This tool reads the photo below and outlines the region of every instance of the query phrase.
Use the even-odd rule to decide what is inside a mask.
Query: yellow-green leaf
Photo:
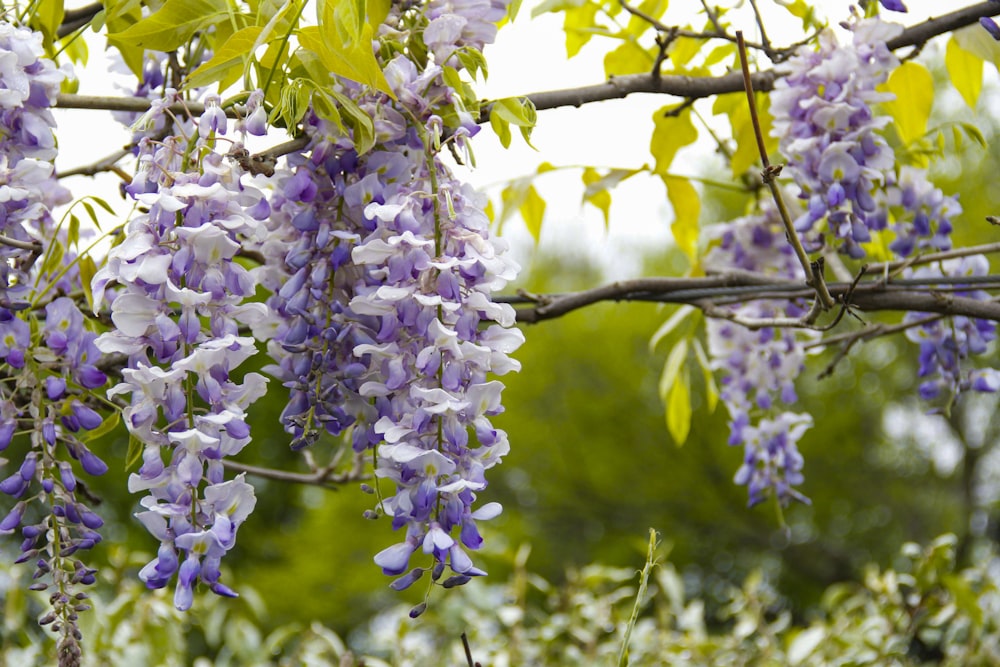
[[[679,37],[674,43],[672,48],[669,53],[669,57],[672,64],[677,68],[683,67],[696,55],[700,52],[707,40],[698,38],[684,37]]]
[[[709,359],[700,340],[695,339],[693,345],[697,361],[702,370],[705,388],[705,394],[708,411],[713,413],[717,406],[719,397],[719,391]]]
[[[884,103],[884,107],[893,117],[900,136],[904,144],[908,146],[923,136],[926,132],[934,95],[933,79],[926,67],[913,61],[907,61],[894,70],[882,88],[895,94],[895,100]]]
[[[92,280],[97,270],[96,264],[89,254],[81,256],[78,260],[79,273],[85,298],[90,312],[94,312],[94,301],[92,289]]]
[[[954,37],[948,40],[946,48],[945,63],[953,84],[970,108],[975,109],[982,87],[983,59],[964,49],[958,43]]]
[[[729,95],[719,96],[713,106],[713,114],[728,114],[736,147],[731,160],[732,174],[736,177],[743,175],[749,168],[762,163],[746,95]],[[766,149],[769,154],[777,147],[777,138],[771,136],[772,117],[769,111],[769,96],[759,93],[755,95],[758,112],[758,117]]]
[[[602,211],[606,229],[609,229],[610,219],[610,215],[611,197],[607,190],[602,188],[591,190],[590,186],[601,181],[602,179],[599,173],[592,167],[586,167],[582,175],[582,179],[585,187],[583,199],[585,203],[590,203]]]
[[[960,47],[984,60],[993,63],[1000,71],[1000,44],[985,30],[977,23],[953,32],[952,36]]]
[[[658,389],[661,399],[666,400],[671,388],[675,383],[679,373],[687,357],[688,348],[689,342],[689,338],[682,338],[675,343],[669,354],[659,381]]]
[[[570,8],[565,11],[564,23],[563,28],[566,35],[566,47],[567,57],[571,58],[578,54],[581,48],[590,40],[594,33],[593,29],[595,25],[594,19],[599,8],[598,4],[594,2],[584,2],[580,7]]]
[[[109,35],[109,39],[135,47],[163,51],[170,51],[184,44],[196,31],[228,16],[225,0],[167,0],[159,10],[122,31]]]
[[[388,15],[392,5],[392,0],[368,0],[368,21],[372,28],[376,29],[384,22]]]
[[[693,265],[697,263],[698,257],[697,249],[699,233],[700,199],[698,192],[687,178],[672,176],[660,175],[667,189],[668,196],[674,211],[674,220],[671,224],[671,231],[678,246],[685,254]]]
[[[655,172],[662,174],[668,171],[677,152],[681,148],[692,143],[697,139],[698,133],[692,122],[690,108],[684,109],[680,114],[674,115],[670,113],[674,107],[664,106],[653,114],[654,129],[650,143],[650,151],[655,159]]]
[[[318,26],[309,26],[299,30],[298,39],[301,46],[317,55],[330,72],[369,86],[385,93],[396,99],[376,59],[371,47],[372,27],[366,23],[361,30],[361,39],[349,48],[339,39],[338,30],[329,30],[324,33]]]
[[[682,305],[661,325],[651,338],[649,344],[649,351],[653,352],[659,343],[691,315],[698,312],[694,306],[688,305]]]
[[[668,0],[643,0],[638,7],[640,13],[645,16],[641,17],[636,14],[631,14],[626,28],[627,32],[637,37],[649,30],[651,26],[648,17],[658,21],[661,18],[668,7]]]
[[[250,26],[233,33],[229,38],[215,53],[211,59],[200,66],[189,75],[187,82],[191,87],[203,87],[219,81],[221,91],[234,83],[242,73],[246,59],[252,57],[253,48],[259,35],[263,28],[259,26]],[[237,79],[232,79],[234,71]]]
[[[112,431],[118,426],[121,420],[120,413],[118,410],[114,410],[106,417],[105,417],[100,425],[80,436],[80,440],[85,443],[94,442],[98,440]]]
[[[607,53],[604,59],[605,76],[609,77],[648,72],[655,61],[655,56],[652,50],[645,50],[633,41],[625,41],[615,49]]]
[[[685,367],[681,372],[671,388],[667,399],[666,414],[667,427],[678,448],[684,444],[690,431],[692,413],[689,383],[690,383],[689,373]]]
[[[41,31],[43,35],[44,45],[46,49],[51,49],[53,41],[57,39],[57,31],[63,20],[64,14],[64,4],[63,0],[41,0],[36,6],[36,8],[31,19],[31,25]]]
[[[534,186],[529,185],[526,190],[523,202],[519,205],[519,211],[524,221],[536,244],[539,242],[542,225],[546,206],[546,202],[537,192]]]

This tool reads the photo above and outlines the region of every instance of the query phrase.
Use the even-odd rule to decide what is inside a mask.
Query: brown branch
[[[537,92],[524,96],[531,100],[537,111],[567,106],[579,107],[589,103],[613,99],[620,99],[635,93],[669,94],[679,97],[695,99],[730,93],[741,92],[744,88],[741,73],[734,72],[715,77],[663,76],[656,77],[649,73],[612,77],[607,82],[577,88]],[[895,50],[911,46],[919,46],[936,36],[976,23],[980,17],[1000,15],[1000,2],[982,2],[975,5],[949,13],[941,17],[928,20],[905,29],[901,34],[887,43],[888,48]],[[776,68],[753,73],[752,83],[755,90],[765,92],[772,90],[775,81],[784,74]],[[490,104],[484,104],[478,121],[485,122],[489,120]]]
[[[55,107],[64,108],[115,111],[122,111],[140,113],[148,111],[151,107],[151,100],[145,98],[129,97],[95,96],[60,93],[57,98]],[[204,112],[206,107],[204,103],[195,101],[176,102],[164,108],[168,111],[180,115],[198,115]],[[224,110],[229,118],[240,118],[243,114],[243,107],[229,107]]]
[[[319,486],[327,489],[334,490],[340,485],[364,479],[367,477],[355,470],[333,475],[332,469],[325,468],[309,473],[299,473],[251,465],[229,460],[223,460],[223,465],[228,469],[267,479],[284,482]]]
[[[517,308],[517,322],[534,323],[557,318],[579,309],[605,301],[621,302],[629,301],[690,304],[701,308],[718,306],[730,299],[742,302],[749,300],[778,299],[789,301],[811,297],[815,292],[796,281],[755,273],[735,271],[702,278],[648,278],[615,282],[588,290],[568,294],[500,296],[497,301],[518,305],[535,304]],[[989,289],[1000,290],[1000,275],[969,277],[929,277],[904,279],[885,284],[879,279],[863,282],[840,282],[827,284],[830,294],[843,303],[849,294],[849,305],[863,311],[908,311],[967,316],[1000,322],[1000,302],[983,301],[952,294],[955,290]]]
[[[114,170],[118,162],[131,154],[131,150],[127,148],[117,151],[93,163],[61,171],[56,174],[56,178],[61,178],[80,175],[85,176],[93,176],[99,173]]]
[[[57,29],[57,36],[61,38],[71,34],[80,28],[88,24],[103,8],[103,4],[99,2],[78,8],[65,10],[61,24]]]

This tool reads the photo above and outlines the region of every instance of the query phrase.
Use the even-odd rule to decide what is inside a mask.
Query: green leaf
[[[605,76],[609,77],[648,72],[655,61],[655,49],[645,49],[633,41],[624,41],[615,49],[605,55],[604,62]]]
[[[707,407],[709,412],[714,412],[717,406],[719,397],[719,391],[711,364],[700,340],[694,339],[693,345],[697,361],[702,370],[706,396]]]
[[[591,189],[591,185],[603,181],[598,172],[592,167],[586,167],[583,172],[582,179],[585,187],[584,191],[583,202],[592,204],[600,210],[603,214],[606,229],[608,229],[610,224],[610,215],[611,197],[607,190],[603,188],[597,189]]]
[[[367,8],[368,17],[368,21],[373,29],[377,29],[387,18],[392,5],[392,0],[369,0]]]
[[[369,86],[387,94],[395,100],[395,95],[391,90],[371,47],[372,29],[370,25],[366,24],[362,27],[360,39],[351,46],[346,46],[339,38],[338,30],[321,31],[320,26],[309,26],[299,30],[298,39],[302,48],[317,55],[329,72]]]
[[[678,448],[684,444],[690,431],[692,412],[690,390],[690,377],[686,368],[681,370],[679,376],[672,386],[667,399],[666,416],[667,427]]]
[[[948,40],[946,48],[945,63],[953,84],[970,108],[974,110],[982,89],[983,62],[982,58],[962,48],[954,37]]]
[[[925,135],[933,101],[934,93],[933,79],[926,67],[913,61],[907,61],[894,70],[886,83],[880,88],[895,94],[896,99],[882,104],[886,111],[892,115],[903,143],[908,146]]]
[[[220,19],[228,17],[226,0],[167,0],[159,10],[123,31],[108,35],[110,40],[130,46],[162,51],[170,51],[186,43],[195,32],[215,23]]]
[[[82,287],[89,312],[94,312],[94,301],[92,289],[92,280],[97,271],[96,265],[90,254],[79,257],[78,262],[79,273]]]
[[[672,115],[673,106],[664,106],[653,114],[654,128],[650,143],[650,152],[656,160],[654,170],[662,175],[668,171],[678,150],[683,147],[692,143],[697,139],[698,133],[691,120],[691,109],[687,108],[677,115]]]
[[[537,192],[533,185],[529,185],[526,190],[524,199],[518,209],[524,221],[536,244],[539,242],[542,225],[546,206],[546,202]]]
[[[493,101],[490,112],[490,120],[492,128],[505,148],[509,148],[511,136],[509,125],[514,125],[519,127],[526,142],[530,146],[530,134],[535,125],[537,116],[533,103],[526,98],[519,98],[513,97],[500,99]]]
[[[71,215],[70,221],[67,232],[66,241],[71,246],[75,246],[79,241],[80,219],[75,215]]]
[[[65,254],[65,246],[59,240],[53,240],[49,245],[44,264],[41,270],[43,274],[50,274],[58,272],[62,268],[62,264]],[[75,214],[70,214],[70,226],[74,225],[79,226],[79,220]]]
[[[638,8],[641,13],[648,17],[658,21],[663,15],[668,8],[669,0],[642,0]],[[650,23],[646,18],[641,18],[635,14],[631,14],[626,29],[629,34],[639,37],[652,27]]]
[[[52,49],[54,41],[58,39],[57,31],[63,20],[64,14],[64,0],[40,0],[37,5],[29,23],[42,33],[44,47],[48,50]]]
[[[366,11],[365,0],[320,0],[317,4],[317,16],[321,31],[326,35],[336,34],[340,45],[347,48],[359,47],[359,42],[364,39],[363,29],[365,25]],[[368,41],[370,48],[370,35]],[[374,27],[369,25],[369,30]]]
[[[207,86],[218,81],[220,90],[224,90],[234,83],[242,74],[246,61],[253,56],[253,51],[258,37],[263,29],[261,26],[249,26],[234,33],[215,52],[212,58],[190,73],[186,81],[188,86],[196,88]]]
[[[957,124],[965,133],[970,138],[974,140],[981,148],[987,148],[987,140],[977,126],[969,123],[961,122]]]
[[[504,148],[509,148],[512,136],[510,129],[510,123],[499,114],[495,114],[491,109],[490,120],[491,128]]]
[[[501,194],[501,200],[502,208],[497,225],[499,234],[502,230],[504,223],[512,217],[515,212],[517,212],[526,199],[527,195],[527,189],[530,184],[530,180],[525,178],[514,181],[502,189]]]
[[[141,440],[140,440],[134,435],[130,433],[129,438],[129,444],[127,452],[125,465],[124,469],[127,471],[135,467],[142,458],[145,447]]]
[[[985,61],[992,62],[1000,71],[1000,43],[993,39],[986,30],[977,23],[953,32],[952,35],[958,46]]]
[[[578,54],[582,47],[594,36],[595,18],[600,6],[594,2],[585,2],[579,7],[566,9],[565,14],[563,28],[566,35],[566,46],[567,58],[571,58]]]
[[[688,305],[682,305],[660,326],[650,339],[649,346],[650,352],[653,352],[661,341],[671,333],[683,322],[697,310],[694,306]]]
[[[87,432],[80,436],[81,442],[87,443],[97,441],[115,429],[119,424],[121,420],[121,416],[119,410],[112,410],[109,415],[105,417],[99,426]],[[131,455],[131,451],[128,453]]]
[[[944,574],[941,579],[954,599],[956,605],[961,612],[969,616],[977,626],[983,625],[983,610],[979,598],[973,590],[969,581],[956,574]]]
[[[700,199],[698,192],[691,183],[689,179],[675,176],[660,175],[667,189],[668,197],[674,211],[674,220],[671,224],[671,231],[678,246],[688,258],[692,265],[696,265],[698,261],[698,243],[699,233]]]
[[[674,43],[669,53],[669,57],[671,62],[675,68],[679,68],[685,65],[696,55],[700,52],[707,40],[698,38],[680,37]]]
[[[659,381],[658,389],[661,399],[666,399],[671,388],[675,383],[681,368],[687,356],[689,342],[689,338],[682,338],[674,345],[669,354]]]
[[[567,11],[581,6],[586,0],[545,0],[534,7],[531,13],[531,17],[534,18],[544,13],[551,12],[553,13],[563,11]]]
[[[732,174],[736,177],[743,175],[747,170],[761,162],[760,154],[746,96],[742,95],[726,95],[717,97],[713,107],[713,114],[727,114],[731,125],[733,138],[736,142],[737,147],[731,160]],[[770,130],[773,120],[769,110],[769,96],[757,92],[755,96],[757,104],[759,121],[766,151],[770,154],[777,148],[777,138],[771,136]]]

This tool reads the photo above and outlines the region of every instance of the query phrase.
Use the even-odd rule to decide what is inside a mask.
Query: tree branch
[[[569,106],[579,107],[589,103],[613,99],[621,99],[633,93],[667,94],[685,98],[695,99],[743,91],[744,86],[741,74],[734,72],[715,77],[695,77],[671,75],[655,76],[649,73],[612,77],[604,83],[569,89],[536,92],[524,96],[534,103],[536,110],[541,110]],[[901,34],[887,43],[888,48],[895,50],[911,46],[921,46],[934,37],[976,23],[980,17],[1000,15],[1000,2],[982,2],[953,12],[938,18],[933,18],[905,29]],[[764,92],[772,90],[775,81],[783,74],[779,67],[754,73],[752,83],[755,90]],[[485,103],[478,121],[482,123],[489,121],[490,105]]]
[[[711,309],[732,300],[742,301],[768,299],[794,300],[811,297],[815,292],[796,281],[747,272],[731,272],[704,278],[649,278],[616,282],[589,290],[559,295],[532,295],[523,293],[516,296],[498,297],[497,301],[515,304],[537,304],[517,309],[517,322],[536,323],[565,315],[575,310],[604,301],[632,301],[674,303],[695,305],[711,315]],[[968,277],[932,277],[903,279],[887,282],[880,278],[857,284],[850,282],[828,283],[829,293],[841,302],[863,311],[907,311],[932,313],[949,316],[960,315],[1000,322],[1000,302],[978,300],[950,293],[956,290],[983,289],[1000,290],[1000,275]]]

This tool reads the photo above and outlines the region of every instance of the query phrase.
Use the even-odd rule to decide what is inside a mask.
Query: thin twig
[[[0,234],[0,244],[28,251],[39,252],[42,250],[42,245],[36,241],[23,241]]]
[[[815,272],[795,229],[776,180],[781,168],[772,166],[769,161],[758,114],[755,95],[742,31],[737,31],[738,48],[745,90],[748,101],[751,121],[763,167],[762,174],[764,182],[770,189],[784,227],[786,238],[791,245],[804,272],[807,284],[814,288],[820,301],[825,309],[831,308],[835,303],[824,285],[822,272]]]
[[[223,460],[223,465],[228,469],[267,479],[286,482],[318,486],[329,489],[335,489],[339,485],[364,479],[365,475],[359,474],[354,470],[339,474],[333,474],[333,470],[329,466],[310,473],[298,473],[251,465],[229,460]]]
[[[131,148],[124,148],[93,163],[58,172],[55,177],[61,178],[80,175],[85,176],[93,176],[99,173],[114,170],[118,162],[131,154]]]

